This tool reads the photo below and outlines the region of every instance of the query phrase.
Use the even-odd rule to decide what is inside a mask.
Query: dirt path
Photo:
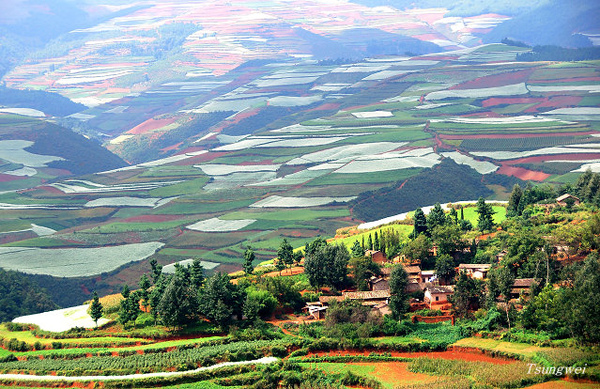
[[[214,365],[186,371],[170,372],[163,372],[139,374],[99,376],[80,376],[36,375],[14,374],[0,374],[0,379],[6,379],[22,381],[66,381],[70,382],[81,381],[103,381],[126,380],[161,377],[160,378],[179,376],[189,375],[204,371],[208,371],[224,367],[231,366],[254,364],[270,364],[279,360],[275,357],[263,357],[263,358],[249,361],[231,362],[226,362]]]

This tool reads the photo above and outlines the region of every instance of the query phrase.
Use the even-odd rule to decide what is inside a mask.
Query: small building
[[[418,266],[403,266],[407,274],[409,279],[416,279],[420,281],[421,275],[421,268]]]
[[[363,302],[363,305],[375,306],[376,305],[383,302],[388,303],[389,298],[391,297],[390,290],[388,289],[386,290],[365,291],[347,292],[343,292],[342,295],[343,298],[351,300],[359,300]]]
[[[465,272],[469,276],[473,278],[480,279],[485,279],[487,276],[487,274],[491,268],[492,264],[460,264],[458,268],[460,272]]]
[[[386,259],[385,254],[378,250],[368,250],[365,252],[365,256],[370,257],[375,263],[380,264],[387,262],[387,257]]]
[[[428,304],[430,309],[441,309],[445,305],[449,304],[449,296],[454,294],[454,286],[444,286],[436,285],[429,283],[425,286],[424,293],[424,301]]]
[[[496,254],[496,262],[500,262],[508,253],[508,251],[504,250],[503,250]]]
[[[523,294],[528,295],[533,284],[537,282],[534,278],[525,278],[521,279],[515,279],[513,285],[511,289],[511,299],[518,299],[522,293]]]
[[[313,319],[318,320],[320,320],[325,318],[326,311],[328,308],[328,306],[324,306],[322,305],[318,302],[310,302],[302,309],[305,310]]]
[[[374,276],[369,279],[369,287],[371,291],[378,290],[389,290],[389,282],[386,278],[379,277]]]
[[[573,205],[579,205],[581,200],[577,197],[569,194],[564,194],[555,199],[557,203],[557,204],[561,206],[566,206],[570,203]]]
[[[426,283],[431,282],[436,279],[436,274],[435,270],[425,270],[421,271],[421,278],[420,282],[422,283]]]

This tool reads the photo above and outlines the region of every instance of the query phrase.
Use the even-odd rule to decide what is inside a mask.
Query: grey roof
[[[425,288],[425,289],[430,291],[430,293],[434,294],[441,293],[446,294],[450,294],[454,293],[454,288],[452,285],[442,286],[438,285],[434,285],[428,282]]]
[[[459,267],[459,269],[464,269],[483,270],[488,270],[493,266],[490,264],[460,264]]]

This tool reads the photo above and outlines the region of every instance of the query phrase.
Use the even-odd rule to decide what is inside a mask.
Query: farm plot
[[[136,191],[145,191],[180,183],[181,181],[144,182],[138,183],[127,183],[111,185],[98,184],[90,181],[78,180],[67,180],[63,182],[50,184],[48,186],[52,187],[61,191],[66,194],[102,193]]]
[[[32,315],[17,317],[12,322],[21,323],[34,324],[39,326],[42,331],[63,332],[75,327],[94,328],[96,324],[87,312],[89,304],[84,305],[57,310]],[[110,319],[102,318],[98,320],[98,325],[101,326],[109,322]]]
[[[520,83],[496,87],[469,89],[450,89],[432,92],[426,95],[426,100],[441,100],[453,98],[487,98],[497,96],[510,96],[523,95],[529,93],[528,88],[524,82]]]
[[[95,275],[114,270],[125,264],[142,260],[152,255],[165,244],[159,242],[149,242],[115,246],[88,248],[70,248],[48,249],[25,247],[0,247],[0,267],[9,270],[15,270],[30,274],[40,274],[58,277],[82,277]]]
[[[434,166],[440,162],[440,155],[433,153],[422,156],[414,157],[409,156],[405,157],[395,157],[382,159],[364,160],[356,160],[349,163],[341,168],[336,170],[335,173],[341,174],[352,173],[350,174],[361,173],[365,173],[404,169],[417,168],[429,168]]]
[[[382,153],[397,149],[407,144],[407,142],[376,142],[370,143],[352,145],[336,147],[307,154],[287,162],[288,165],[297,165],[333,161],[347,162],[359,156],[369,155]]]
[[[498,150],[515,151],[523,151],[548,147],[568,145],[590,139],[590,138],[583,136],[524,136],[522,134],[513,137],[491,138],[469,138],[462,140],[460,145],[463,149],[471,151],[494,151]]]
[[[471,152],[472,155],[490,158],[497,160],[507,160],[530,157],[533,156],[549,155],[564,154],[585,154],[597,152],[600,153],[600,150],[594,152],[594,149],[586,148],[564,147],[550,147],[534,150],[524,151],[520,152],[516,151],[493,151]]]
[[[194,260],[195,259],[185,259],[187,260],[182,260],[172,264],[165,265],[162,269],[163,273],[171,274],[175,273],[175,265],[177,264],[181,266],[187,267],[191,266]],[[205,269],[210,270],[214,269],[215,268],[220,265],[219,263],[207,261],[200,261],[201,266]]]
[[[350,363],[301,363],[300,365],[306,368],[323,370],[326,373],[332,373],[343,374],[349,371],[360,376],[372,378],[378,381],[382,384],[383,388],[390,389],[396,388],[399,383],[408,384],[425,384],[434,382],[440,378],[422,373],[414,373],[408,370],[408,363],[404,362],[352,362]]]
[[[233,173],[244,172],[274,171],[276,171],[281,166],[280,164],[272,165],[237,165],[215,164],[205,164],[203,165],[194,165],[194,167],[200,168],[204,173],[211,176],[215,176],[228,175]]]
[[[312,207],[324,205],[336,202],[340,202],[344,203],[352,200],[356,198],[355,196],[349,197],[285,197],[274,195],[272,195],[249,206],[252,208],[293,208]]]
[[[95,207],[141,207],[156,208],[169,202],[175,198],[164,198],[166,199],[149,197],[147,198],[135,197],[131,197],[125,196],[123,197],[113,197],[101,198],[90,201],[83,205],[88,208]]]
[[[212,191],[237,188],[244,186],[265,182],[276,179],[277,175],[275,171],[265,171],[261,172],[246,172],[234,173],[227,175],[216,176],[202,188],[206,191]]]
[[[475,170],[479,173],[484,175],[492,173],[496,171],[499,167],[490,162],[484,161],[479,161],[467,155],[462,154],[458,152],[447,152],[440,154],[445,157],[450,158],[459,164],[467,165]]]
[[[225,232],[236,231],[246,227],[255,222],[256,222],[256,219],[225,220],[217,218],[210,218],[212,219],[203,220],[188,226],[186,228],[191,230],[203,232]]]

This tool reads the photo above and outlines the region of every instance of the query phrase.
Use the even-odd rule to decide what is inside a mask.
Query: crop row
[[[202,366],[212,365],[219,362],[249,360],[268,355],[282,356],[287,354],[287,347],[291,345],[289,341],[281,340],[261,340],[217,345],[209,347],[201,346],[188,349],[178,349],[173,351],[147,354],[135,354],[122,357],[114,356],[94,356],[87,358],[73,360],[69,359],[32,359],[0,363],[0,371],[7,372],[34,372],[38,374],[48,374],[55,371],[59,371],[64,375],[81,375],[92,374],[113,375],[126,374],[135,372],[146,373],[168,369],[187,370]]]

